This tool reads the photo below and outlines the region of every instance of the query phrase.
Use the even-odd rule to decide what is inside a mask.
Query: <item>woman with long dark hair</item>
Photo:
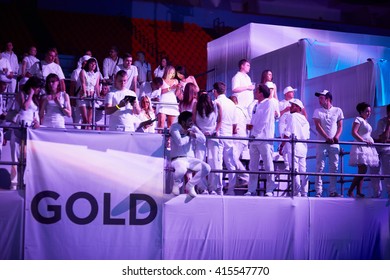
[[[274,98],[278,100],[277,92],[277,88],[275,83],[273,81],[273,74],[271,70],[267,69],[263,71],[261,75],[261,84],[265,85],[270,89],[270,93],[271,93],[269,98]]]
[[[192,112],[193,110],[193,108],[196,104],[197,98],[197,94],[196,85],[192,83],[187,83],[184,89],[183,96],[182,100],[179,101],[179,112],[188,111]]]
[[[97,66],[98,64],[96,58],[91,58],[87,60],[85,65],[81,71],[79,75],[80,86],[79,97],[82,98],[78,100],[78,106],[79,106],[83,122],[83,124],[92,124],[92,113],[93,108],[91,100],[86,100],[83,98],[99,97],[100,91],[100,73]],[[91,127],[87,125],[86,129],[90,129]]]
[[[197,102],[193,109],[193,123],[202,131],[205,136],[211,136],[209,135],[219,136],[219,132],[221,127],[222,111],[221,107],[218,102],[213,102],[209,94],[204,90],[198,92]],[[206,149],[207,151],[207,161],[212,169],[219,169],[217,164],[220,159],[220,150],[219,139],[211,138],[207,140],[207,150],[205,144],[197,143],[195,151],[195,156],[199,159],[205,161],[206,159]],[[218,185],[216,181],[220,177],[217,173],[209,174],[209,190],[201,190],[201,194],[209,194],[216,195],[216,186]]]

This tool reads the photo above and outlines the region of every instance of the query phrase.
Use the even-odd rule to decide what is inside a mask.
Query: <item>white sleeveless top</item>
[[[58,128],[65,128],[65,118],[60,108],[56,103],[54,100],[48,100],[46,105],[44,117],[42,125],[47,127]],[[64,92],[60,92],[60,96],[59,101],[61,106],[65,108],[65,94]]]

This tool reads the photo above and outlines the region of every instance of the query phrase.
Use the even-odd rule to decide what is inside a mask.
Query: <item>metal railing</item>
[[[390,174],[366,174],[344,173],[344,156],[348,154],[342,149],[340,149],[339,166],[340,172],[336,173],[324,172],[298,172],[294,165],[294,161],[291,159],[291,167],[289,171],[281,170],[269,171],[257,170],[259,171],[241,170],[230,171],[225,169],[218,170],[214,169],[210,172],[226,174],[233,172],[240,173],[264,175],[268,174],[281,175],[288,175],[288,183],[291,187],[289,191],[291,196],[293,195],[293,191],[296,187],[294,178],[299,175],[310,176],[333,176],[340,177],[339,183],[341,184],[341,193],[344,193],[344,183],[349,182],[344,178],[347,177],[386,178],[390,178]],[[17,166],[18,174],[18,188],[24,188],[23,176],[25,165],[25,156],[24,152],[26,143],[26,127],[23,123],[18,125],[14,124],[10,125],[4,125],[0,126],[5,129],[12,130],[19,130],[21,136],[22,135],[19,147],[20,149],[20,158],[16,161],[0,161],[0,165],[10,165]],[[264,139],[257,139],[249,137],[219,136],[207,136],[207,139],[216,138],[220,140],[246,140],[250,142],[260,141],[269,142],[289,142],[292,147],[292,158],[294,157],[295,147],[296,143],[323,144],[327,144],[323,141],[315,140],[298,140],[294,137],[287,139],[274,138]],[[95,108],[93,107],[92,124],[66,123],[66,125],[81,126],[90,126],[94,130],[98,126],[95,122]],[[364,142],[340,141],[338,145],[368,145]],[[95,101],[104,101],[104,99],[92,96],[84,99],[90,101],[94,104]],[[157,128],[156,130],[166,135],[165,141],[167,141],[169,134],[168,129]],[[155,105],[163,104],[170,105],[177,105],[177,103],[151,102]],[[373,146],[390,146],[390,144],[374,143]],[[4,97],[15,96],[15,94],[5,93]],[[308,157],[305,159],[309,160],[316,157]],[[166,172],[173,172],[168,167]],[[73,99],[81,99],[78,97],[70,97]]]

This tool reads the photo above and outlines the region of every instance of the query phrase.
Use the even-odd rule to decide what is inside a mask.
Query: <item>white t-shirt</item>
[[[120,65],[116,66],[115,75],[118,71],[122,70],[126,71],[126,72],[128,76],[128,80],[125,86],[127,89],[131,89],[132,84],[134,80],[135,79],[133,78],[138,76],[138,71],[136,66],[132,65],[131,64],[129,69],[124,68],[123,64]]]
[[[161,69],[160,66],[158,67],[154,70],[154,76],[157,77],[161,77],[162,79],[165,69],[166,68]]]
[[[320,121],[321,126],[324,130],[327,135],[332,138],[336,135],[337,129],[337,122],[344,119],[343,111],[340,108],[332,106],[330,109],[326,109],[322,107],[320,108],[315,109],[314,113],[313,114],[313,119],[319,119]],[[317,138],[319,140],[325,140],[322,135],[319,132]]]
[[[247,109],[249,105],[253,102],[254,98],[253,90],[244,90],[244,91],[233,93],[233,96],[236,96],[238,100],[238,105],[239,105],[245,109]],[[246,73],[238,72],[237,72],[235,76],[232,79],[232,89],[234,90],[235,88],[244,87],[252,85],[252,83],[250,77]]]
[[[41,61],[42,68],[42,72],[40,69],[40,65],[39,60],[38,62],[34,63],[32,67],[31,68],[31,74],[34,75],[41,77],[43,77],[45,80],[47,76],[52,73],[56,74],[59,78],[61,80],[65,79],[64,74],[60,65],[56,64],[55,62],[49,63],[48,63],[45,61]]]
[[[233,134],[233,124],[237,124],[236,113],[236,105],[231,100],[227,98],[225,94],[222,94],[217,97],[216,102],[220,104],[222,113],[220,136],[232,136]]]
[[[109,78],[115,74],[116,66],[123,64],[123,59],[118,57],[117,58],[116,60],[111,59],[113,58],[108,57],[103,60],[103,75],[104,79],[108,79]]]
[[[121,108],[121,109],[116,111],[112,114],[110,116],[109,130],[118,131],[116,130],[125,131],[135,131],[141,121],[135,114],[134,116],[133,108],[131,104],[127,104],[126,106]],[[110,104],[115,107],[126,96],[132,96],[136,97],[135,92],[128,89],[124,89],[122,90],[115,90],[108,93],[105,99],[105,104]],[[137,98],[136,101],[137,103]]]
[[[252,115],[251,123],[253,127],[250,133],[252,137],[259,138],[274,138],[275,132],[275,113],[278,117],[280,115],[279,108],[277,100],[273,98],[271,99],[266,98],[259,103],[254,107],[254,111]]]
[[[26,72],[32,73],[30,71],[30,70],[32,66],[33,65],[37,62],[40,61],[34,56],[30,55],[25,57],[24,57],[23,61],[26,62]]]

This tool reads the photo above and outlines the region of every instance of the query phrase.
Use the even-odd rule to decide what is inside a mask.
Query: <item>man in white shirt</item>
[[[138,82],[139,93],[146,91],[145,90],[144,88],[148,82],[152,81],[152,77],[151,66],[146,60],[145,62],[145,53],[142,51],[138,51],[136,55],[137,55],[137,60],[134,62],[134,66],[136,66],[138,71],[138,78],[137,76]]]
[[[205,143],[206,139],[203,133],[193,124],[192,113],[188,111],[183,111],[178,117],[178,122],[173,124],[170,128],[171,142],[171,164],[174,169],[174,181],[172,189],[172,194],[176,195],[180,195],[180,189],[183,184],[183,178],[188,172],[194,174],[186,184],[185,188],[189,196],[194,197],[196,196],[195,186],[197,185],[204,190],[208,188],[204,184],[206,177],[210,171],[210,166],[202,160],[195,158],[194,151],[195,145],[196,147],[195,141]]]
[[[3,82],[7,83],[7,88],[6,87],[7,92],[11,92],[8,89],[9,86],[8,85],[11,84],[13,77],[13,73],[11,70],[11,66],[8,60],[9,59],[4,58],[2,53],[0,53],[0,78]]]
[[[138,82],[140,86],[144,83],[152,80],[151,67],[150,63],[146,62],[145,59],[145,53],[142,51],[138,51],[137,54],[137,59],[134,63],[134,66],[136,66],[138,70]]]
[[[112,46],[109,51],[109,56],[104,59],[103,62],[103,79],[107,81],[105,82],[111,83],[114,81],[114,77],[115,71],[117,66],[123,64],[123,59],[118,56],[118,49],[116,46]]]
[[[344,119],[343,111],[339,108],[332,105],[332,95],[328,90],[324,90],[321,92],[316,92],[314,95],[318,97],[321,107],[316,109],[313,114],[313,119],[318,133],[317,139],[326,142],[323,144],[317,144],[316,157],[316,172],[323,172],[325,165],[325,161],[326,155],[328,155],[329,167],[329,173],[337,173],[338,170],[340,147],[338,143],[342,130],[343,119]],[[330,176],[329,191],[329,197],[339,197],[340,195],[336,191],[337,176]],[[323,185],[321,176],[316,176],[315,185],[316,193],[316,197],[322,197]]]
[[[257,139],[269,139],[275,137],[275,119],[280,115],[278,103],[275,98],[269,98],[270,94],[270,90],[267,86],[260,84],[258,89],[255,90],[255,98],[258,102],[253,111],[251,122],[252,127],[250,131],[250,137]],[[250,171],[259,171],[260,155],[263,162],[265,171],[274,171],[273,156],[273,141],[252,141],[249,148],[250,158],[249,167]],[[244,195],[249,196],[255,195],[258,183],[258,174],[250,174],[249,179],[248,192]],[[266,174],[266,191],[265,196],[273,196],[273,191],[275,187],[275,178],[274,174]]]
[[[305,116],[301,113],[304,107],[302,102],[298,99],[290,99],[290,114],[284,114],[288,116],[286,121],[287,125],[284,131],[284,134],[280,136],[283,138],[289,138],[293,137],[299,140],[308,140],[310,137],[310,126]],[[292,145],[288,142],[282,142],[281,147],[282,149],[286,150],[289,161],[294,163],[294,169],[300,172],[306,172],[307,143],[298,142],[293,145],[295,146],[294,153],[294,158],[292,162]],[[295,184],[294,195],[297,196],[307,197],[308,189],[308,175],[297,175],[293,178],[295,179]]]
[[[31,71],[31,75],[41,77],[39,78],[45,79],[49,74],[53,73],[57,75],[59,77],[60,81],[60,87],[61,91],[66,91],[65,84],[65,79],[64,74],[60,65],[54,62],[56,57],[56,53],[55,49],[49,49],[46,54],[44,60],[36,62],[37,63],[33,64],[30,70]]]
[[[216,82],[213,86],[214,94],[216,98],[215,102],[216,102],[220,105],[222,113],[221,124],[221,128],[219,132],[219,136],[233,136],[233,134],[236,134],[237,122],[236,117],[237,117],[235,104],[228,98],[226,96],[226,85],[222,82]],[[211,159],[216,161],[214,166],[218,166],[217,170],[218,169],[222,169],[222,159],[228,171],[235,171],[236,169],[234,159],[234,141],[227,139],[219,140],[219,150],[220,148],[219,158]],[[236,183],[236,174],[233,172],[228,174],[229,180],[229,186],[226,195],[235,195],[234,190]],[[215,177],[215,181],[214,179],[217,194],[223,195],[222,186],[222,173],[214,173],[210,175]]]
[[[105,114],[110,115],[109,130],[118,131],[128,131],[133,132],[137,130],[141,123],[140,119],[136,115],[140,113],[141,110],[135,93],[125,87],[128,79],[126,71],[120,70],[115,76],[114,85],[115,89],[107,94],[105,101]]]
[[[16,55],[13,51],[13,46],[12,42],[7,42],[6,45],[6,50],[2,53],[2,57],[8,60],[10,65],[9,71],[9,75],[12,75],[11,82],[8,87],[8,92],[13,93],[16,91],[16,80],[19,69],[19,65],[17,56]]]
[[[254,98],[253,91],[256,86],[252,84],[251,79],[248,74],[250,70],[250,63],[245,59],[243,59],[238,62],[239,70],[232,79],[232,88],[233,96],[236,96],[238,100],[238,104],[243,108],[247,110],[250,104],[253,102]]]
[[[125,87],[135,92],[138,93],[138,86],[137,85],[138,71],[136,66],[132,65],[132,63],[133,59],[131,54],[127,53],[126,52],[123,56],[123,64],[119,64],[116,68],[115,73],[116,73],[121,70],[127,71],[126,72],[128,76],[128,81]],[[138,96],[140,98],[139,94],[137,94]]]

